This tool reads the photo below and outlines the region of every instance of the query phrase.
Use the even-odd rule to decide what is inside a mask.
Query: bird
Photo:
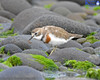
[[[52,46],[58,46],[62,44],[66,43],[72,39],[75,38],[80,38],[84,35],[77,34],[73,34],[68,32],[62,28],[57,26],[47,25],[49,26],[44,26],[40,28],[36,28],[32,30],[31,34],[31,38],[27,41],[31,42],[29,41],[33,38],[44,42],[45,43],[47,43],[51,45]]]

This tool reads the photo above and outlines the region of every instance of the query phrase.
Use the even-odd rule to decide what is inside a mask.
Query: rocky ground
[[[85,0],[33,0],[0,0],[0,80],[96,80],[94,79],[100,80],[100,8],[99,6],[91,7],[87,5],[85,5]],[[46,25],[51,25],[60,27],[71,33],[79,34],[83,35],[83,37],[78,39],[74,39],[69,41],[66,43],[61,45],[56,48],[52,47],[48,44],[44,43],[41,41],[32,39],[31,41],[31,45],[28,41],[31,36],[30,34],[31,34],[32,29],[39,27],[48,26]]]

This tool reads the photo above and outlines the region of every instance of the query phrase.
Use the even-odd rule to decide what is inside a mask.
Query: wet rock
[[[41,55],[47,57],[47,56],[45,52],[45,51],[34,49],[28,49],[26,50],[25,50],[21,53],[32,54]]]
[[[91,47],[86,47],[82,48],[83,51],[91,54],[95,54],[95,52],[93,48]]]
[[[94,15],[94,13],[97,13],[93,10],[91,9],[87,9],[85,8],[83,9],[85,13],[87,13],[89,15]]]
[[[84,22],[84,20],[81,16],[77,14],[71,13],[72,14],[68,14],[66,17],[72,20],[80,22]]]
[[[90,26],[97,27],[98,28],[99,27],[96,23],[95,21],[90,19],[91,20],[85,20],[85,22],[84,23]]]
[[[81,5],[85,5],[85,0],[80,0],[82,1],[78,0],[57,0],[60,1],[70,1],[75,2]]]
[[[1,63],[0,64],[0,69],[8,69],[9,67]]]
[[[100,31],[99,33],[100,29],[98,29],[97,32],[98,33],[94,35],[96,39],[100,40]]]
[[[65,63],[63,62],[67,59],[68,60],[73,60],[84,61],[89,59],[87,58],[91,55],[87,53],[82,51],[75,48],[63,48],[65,49],[61,49],[53,53],[49,56],[49,58],[59,62]]]
[[[8,19],[4,17],[0,16],[0,23],[12,23],[11,20]]]
[[[2,46],[6,47],[5,48],[5,53],[7,53],[9,51],[11,55],[15,53],[22,52],[22,51],[19,47],[14,44],[7,44]],[[0,48],[1,48],[1,47],[0,46]]]
[[[44,68],[43,69],[44,66],[36,61],[35,60],[31,55],[23,53],[16,53],[15,55],[19,57],[20,57],[21,61],[22,61],[22,65],[29,66],[33,68],[41,71],[42,70],[43,72]]]
[[[100,65],[100,57],[96,55],[93,55],[89,56],[88,60],[89,58],[89,62],[90,61],[96,65]]]
[[[30,49],[31,47],[27,42],[26,44],[25,40],[28,40],[24,38],[23,40],[23,36],[16,36],[14,37],[9,37],[4,40],[1,42],[0,41],[0,46],[2,46],[8,44],[15,44],[16,45],[23,50],[26,49]]]
[[[1,33],[7,31],[11,28],[11,24],[13,23],[0,23],[2,25],[0,27],[3,27],[3,29],[0,29],[0,31]]]
[[[100,14],[99,14],[95,16],[94,15],[94,19],[100,26]]]
[[[67,77],[63,78],[55,79],[56,80],[93,80],[93,79],[81,78],[74,78]]]
[[[84,48],[85,47],[90,47],[91,45],[91,43],[90,42],[86,42],[82,44]]]
[[[95,54],[99,54],[100,56],[100,47],[98,47],[94,49],[95,53]]]
[[[77,39],[77,42],[81,44],[85,42],[86,40],[86,38],[79,38],[81,39]]]
[[[35,49],[44,50],[44,51],[48,50],[48,47],[41,41],[32,39],[30,44],[28,41],[29,40],[31,36],[29,35],[17,35],[19,36],[11,37],[7,38],[1,42],[0,41],[0,46],[2,46],[8,44],[15,44],[16,45],[23,50],[26,49],[32,49],[30,48]]]
[[[68,9],[72,12],[83,12],[82,7],[81,9],[80,5],[76,4],[78,3],[67,1],[61,1],[63,2],[59,2],[53,5],[50,10],[52,10],[52,12],[55,8],[60,7],[64,7]]]
[[[43,77],[40,73],[40,72],[30,67],[24,66],[19,66],[11,68],[5,70],[0,73],[0,79],[3,80],[7,79],[12,80],[45,80]]]
[[[61,15],[66,16],[69,14],[71,14],[71,11],[64,7],[58,7],[54,9],[53,12],[54,12]]]
[[[66,48],[75,47],[80,49],[84,47],[83,46],[77,42],[72,40],[71,40],[66,43],[59,46],[57,47],[61,49],[63,48]]]
[[[19,13],[24,10],[32,7],[26,0],[0,0],[0,2],[2,6],[4,9],[5,10],[6,10],[13,13],[17,15]],[[9,6],[9,4],[10,4],[10,5]]]
[[[36,28],[37,27],[41,27],[49,25],[57,26],[63,28],[67,31],[71,33],[75,33],[79,34],[86,35],[96,30],[98,28],[91,27],[81,23],[68,19],[62,16],[52,15],[46,15],[42,16],[38,18],[27,26],[23,31],[24,34],[30,34],[32,29]]]
[[[8,11],[2,10],[0,10],[0,16],[2,16],[11,20],[11,19],[15,18],[15,15],[12,13]]]
[[[15,29],[15,33],[16,32],[21,34],[24,28],[30,23],[39,17],[46,14],[56,14],[52,12],[43,8],[39,7],[32,7],[34,8],[30,8],[23,11],[17,15],[12,25],[12,27],[16,28]]]
[[[94,48],[100,47],[100,41],[98,41],[94,43],[90,46]]]

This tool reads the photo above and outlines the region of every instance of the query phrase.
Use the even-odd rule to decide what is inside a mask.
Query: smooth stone
[[[86,25],[75,21],[69,19],[62,16],[54,15],[46,15],[42,16],[38,18],[27,26],[23,31],[23,34],[30,34],[32,30],[38,27],[41,27],[49,25],[57,26],[62,28],[71,33],[82,34],[82,35],[86,35],[90,33],[95,31],[97,28],[89,26]]]
[[[84,47],[79,43],[75,41],[71,40],[66,43],[59,46],[57,47],[61,49],[63,48],[66,48],[75,47],[80,49]]]
[[[81,45],[84,47],[90,47],[91,45],[91,43],[90,42],[86,42]]]
[[[29,49],[22,51],[22,53],[31,54],[37,55],[41,55],[47,57],[46,53],[44,53],[46,52],[41,50],[35,49]]]
[[[16,66],[18,67],[13,67],[5,70],[0,73],[0,79],[2,80],[6,80],[4,79],[9,80],[45,80],[41,74],[40,73],[40,72],[30,67],[26,66]]]
[[[81,49],[83,50],[82,51],[86,52],[90,54],[95,54],[95,52],[93,48],[91,47],[85,47]]]
[[[0,0],[0,2],[2,6],[4,9],[5,10],[9,11],[10,12],[15,14],[16,15],[20,13],[20,12],[24,10],[32,7],[26,0]],[[9,4],[10,4],[10,5],[9,6]]]
[[[77,42],[81,44],[85,42],[86,40],[86,38],[79,38],[81,39],[77,39]]]
[[[9,51],[11,55],[19,52],[23,52],[22,51],[19,47],[14,44],[8,44],[1,46],[0,49],[4,46],[6,48],[4,50],[7,55],[8,50]]]

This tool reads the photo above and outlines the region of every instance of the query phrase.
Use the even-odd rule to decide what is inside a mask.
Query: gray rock
[[[12,27],[16,28],[15,29],[15,32],[17,32],[21,34],[24,28],[30,23],[39,17],[46,14],[56,14],[52,12],[43,8],[39,7],[32,7],[34,8],[30,8],[23,11],[17,15],[12,25]]]
[[[97,32],[98,33],[94,35],[96,39],[100,40],[100,31],[99,33],[100,29],[98,29]]]
[[[41,74],[40,73],[40,72],[30,67],[24,66],[19,66],[11,68],[5,70],[0,73],[0,79],[3,80],[45,80]]]
[[[48,50],[48,47],[41,41],[36,40],[32,39],[31,41],[32,43],[31,44],[27,41],[29,40],[31,36],[29,35],[18,35],[20,36],[11,37],[7,38],[1,42],[0,41],[0,46],[2,46],[8,44],[15,44],[16,45],[23,50],[26,49],[32,49],[30,48],[35,49],[44,50],[44,51]]]
[[[85,5],[85,0],[80,0],[82,1],[78,0],[57,0],[60,1],[72,1],[77,3],[81,5]]]
[[[2,46],[6,47],[5,48],[5,53],[7,53],[9,51],[11,55],[15,53],[22,52],[22,51],[19,47],[14,44],[7,44]],[[1,47],[0,46],[0,48],[1,48]]]
[[[4,70],[9,68],[9,67],[1,63],[0,64],[0,69],[4,69]]]
[[[34,49],[28,49],[26,50],[25,50],[21,53],[32,54],[41,55],[47,57],[47,56],[45,52],[45,51]]]
[[[95,52],[93,48],[91,47],[86,47],[82,48],[83,51],[91,54],[95,54]]]
[[[67,31],[71,33],[74,33],[86,35],[96,30],[98,28],[91,27],[81,23],[68,19],[62,16],[52,15],[45,15],[43,16],[42,16],[38,18],[27,26],[23,31],[24,34],[30,34],[32,29],[36,28],[37,27],[41,27],[49,25],[57,26],[63,28]]]
[[[87,53],[79,50],[75,48],[65,48],[60,50],[59,50],[53,53],[49,56],[49,58],[54,60],[60,62],[64,63],[65,60],[73,60],[84,61],[89,59],[87,58],[91,55]]]
[[[19,13],[24,10],[32,7],[26,0],[0,0],[0,2],[3,8],[8,11],[17,15]],[[9,4],[10,4],[10,5],[9,6]]]
[[[86,40],[86,38],[79,38],[81,39],[77,39],[77,42],[81,44],[85,42]]]
[[[100,56],[100,47],[98,47],[94,49],[95,53],[95,54],[99,54]]]
[[[95,21],[90,19],[91,20],[85,20],[85,22],[84,23],[90,26],[97,27],[98,28],[99,27],[96,23]]]
[[[92,55],[88,57],[89,61],[95,64],[96,65],[100,65],[100,57],[96,55]]]
[[[94,43],[90,46],[94,48],[100,47],[100,41],[98,41]]]
[[[93,80],[93,79],[81,78],[74,78],[76,77],[72,78],[70,77],[66,77],[64,78],[54,79],[57,80]]]
[[[94,19],[96,22],[97,23],[100,25],[100,14],[99,14],[95,16],[94,15]]]
[[[3,27],[3,29],[0,29],[0,31],[1,33],[7,31],[11,28],[12,23],[0,23],[2,25],[0,27]]]
[[[15,15],[12,13],[8,11],[2,10],[0,10],[0,16],[2,16],[11,20],[11,19],[15,18]]]
[[[69,14],[71,14],[71,11],[64,7],[58,7],[54,9],[53,12],[54,12],[61,15],[66,16]]]
[[[8,19],[4,17],[0,16],[0,23],[12,23],[11,20]]]
[[[84,47],[83,46],[77,42],[72,40],[71,40],[66,43],[59,46],[57,47],[61,49],[63,48],[66,48],[75,47],[80,49]]]
[[[84,22],[84,20],[80,15],[75,13],[70,13],[72,14],[68,14],[66,17],[72,20],[80,22]]]
[[[90,42],[86,42],[82,44],[84,48],[85,47],[90,47],[91,45],[91,43]]]
[[[17,54],[13,54],[15,55],[19,57],[20,57],[21,61],[22,61],[22,65],[29,66],[33,68],[41,71],[42,70],[43,72],[44,68],[43,69],[44,65],[41,64],[36,61],[35,60],[31,55],[23,53],[15,53]]]
[[[82,7],[81,9],[80,5],[76,4],[78,3],[67,1],[61,1],[63,2],[59,2],[53,5],[50,10],[52,10],[52,12],[55,8],[60,7],[64,7],[68,9],[72,12],[83,12]]]

